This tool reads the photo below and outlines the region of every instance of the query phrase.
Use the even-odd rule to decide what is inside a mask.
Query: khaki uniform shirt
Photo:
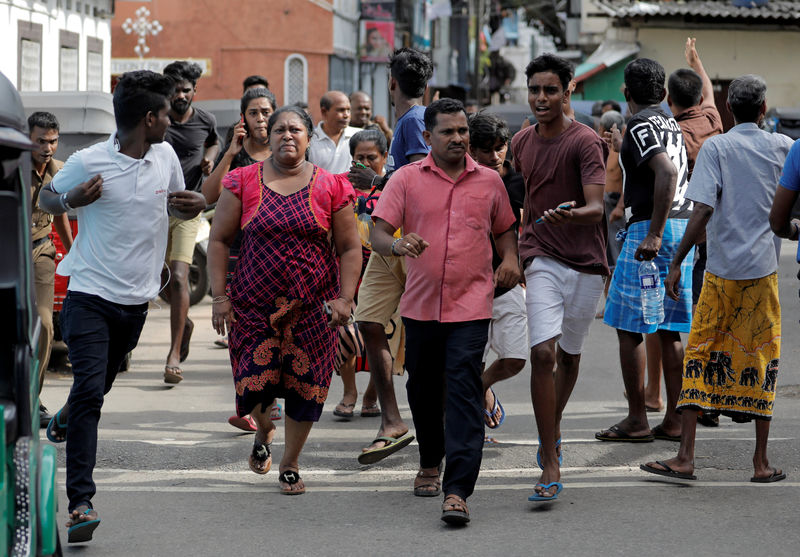
[[[31,197],[32,201],[31,238],[33,242],[45,237],[50,233],[52,228],[53,216],[39,208],[38,204],[39,194],[42,188],[50,183],[54,175],[63,167],[64,162],[53,159],[46,165],[44,172],[44,176],[39,176],[35,169],[31,171]]]

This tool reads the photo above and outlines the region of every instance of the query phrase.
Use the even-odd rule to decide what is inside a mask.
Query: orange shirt
[[[401,167],[391,177],[373,212],[373,217],[382,219],[395,228],[402,227],[405,233],[416,233],[431,245],[417,258],[406,258],[407,276],[405,289],[400,306],[401,316],[421,321],[460,322],[491,318],[494,292],[490,235],[500,236],[514,225],[515,219],[503,181],[496,171],[480,166],[467,155],[465,171],[454,181],[435,164],[430,153],[424,160]]]

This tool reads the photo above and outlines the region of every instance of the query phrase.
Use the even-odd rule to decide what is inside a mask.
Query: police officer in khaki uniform
[[[55,116],[47,112],[34,112],[28,119],[28,127],[31,141],[36,145],[36,149],[31,151],[32,165],[31,191],[32,195],[32,227],[31,232],[37,309],[41,320],[41,330],[38,353],[39,367],[40,393],[48,364],[54,336],[53,311],[55,265],[56,249],[49,236],[54,225],[67,253],[72,245],[72,236],[67,213],[54,217],[38,208],[38,199],[41,188],[49,184],[53,177],[63,167],[63,162],[53,159],[58,146],[59,134],[59,125]],[[44,405],[40,404],[40,427],[46,427],[51,417]]]

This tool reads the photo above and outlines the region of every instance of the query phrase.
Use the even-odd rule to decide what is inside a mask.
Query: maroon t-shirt
[[[604,219],[593,225],[574,224],[570,223],[556,226],[547,223],[535,224],[535,220],[547,210],[555,208],[562,203],[574,200],[578,208],[585,205],[583,184],[605,184],[605,164],[607,148],[593,129],[574,121],[563,133],[554,138],[543,138],[537,134],[538,125],[531,126],[517,133],[512,140],[511,148],[515,167],[524,176],[526,187],[523,224],[519,244],[519,250],[522,261],[538,255],[550,256],[581,273],[609,275],[606,255],[607,230]]]

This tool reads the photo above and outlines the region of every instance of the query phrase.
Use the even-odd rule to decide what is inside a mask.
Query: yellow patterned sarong
[[[777,272],[759,279],[745,280],[727,280],[706,272],[701,294],[694,316],[685,354],[682,387],[677,407],[717,411],[735,418],[752,418],[771,419],[773,409],[780,354],[781,322]]]

